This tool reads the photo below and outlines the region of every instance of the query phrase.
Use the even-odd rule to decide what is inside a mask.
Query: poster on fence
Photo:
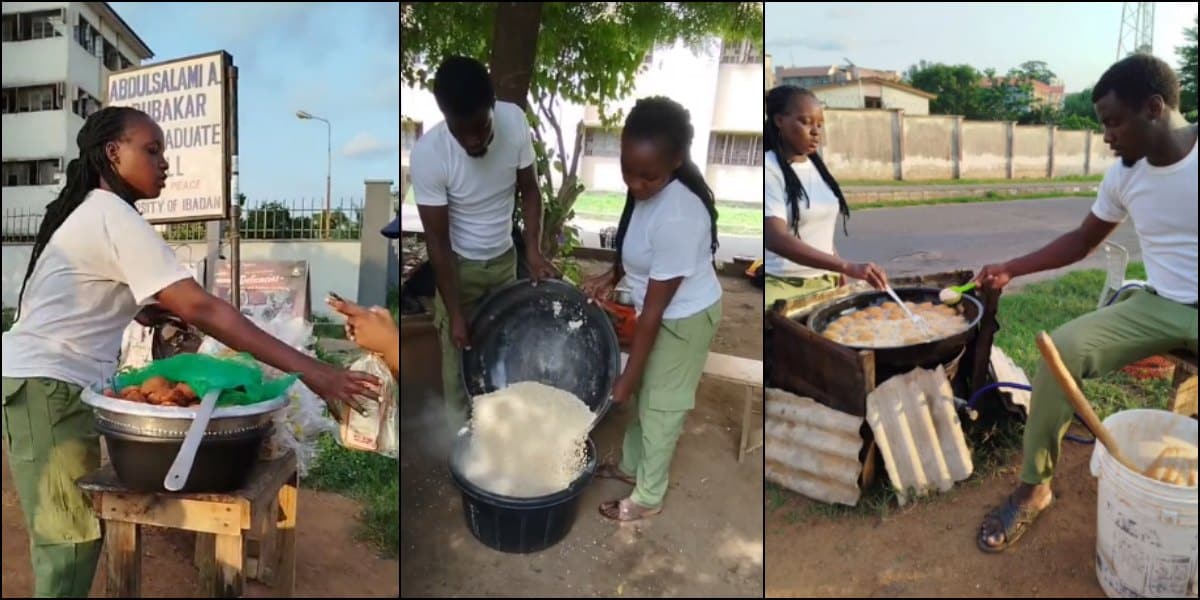
[[[311,289],[308,261],[242,261],[241,266],[240,304],[242,313],[253,318],[269,321],[280,315],[291,315],[312,322]],[[231,300],[229,262],[222,262],[215,275],[213,293],[218,297]]]

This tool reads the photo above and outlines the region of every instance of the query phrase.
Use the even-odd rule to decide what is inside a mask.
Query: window
[[[76,88],[76,97],[72,104],[72,111],[80,117],[85,119],[93,113],[98,111],[101,107],[99,100],[80,88]]]
[[[756,166],[761,167],[763,163],[763,137],[759,134],[737,133],[724,133],[714,132],[710,138],[708,157],[708,163],[713,164],[740,166]]]
[[[405,121],[402,126],[402,151],[411,151],[417,141],[423,133],[423,123],[412,121]]]
[[[102,42],[104,41],[99,31],[88,22],[82,14],[78,16],[78,24],[75,30],[75,37],[77,42],[89,53],[100,58],[103,49]]]
[[[103,51],[103,62],[106,68],[112,71],[116,71],[120,69],[120,55],[116,47],[110,43],[106,38],[101,40]]]
[[[871,109],[883,109],[883,102],[881,97],[870,96],[866,96],[864,99],[864,108]]]
[[[62,109],[63,103],[64,83],[42,85],[13,88],[5,88],[3,92],[3,108],[5,113],[31,112]]]
[[[3,17],[3,42],[17,41],[17,31],[18,19],[16,14],[5,14]]]
[[[59,172],[61,163],[59,158],[27,161],[7,161],[3,163],[3,186],[10,187],[36,185],[55,185],[56,176]]]
[[[63,12],[60,8],[56,10],[9,14],[3,16],[3,41],[27,41],[62,36],[55,25],[63,22]]]
[[[757,47],[750,40],[739,42],[722,42],[721,64],[763,64],[763,58]]]
[[[133,66],[133,64],[124,54],[119,54],[119,58],[120,64],[119,68],[122,70],[127,69]]]
[[[620,153],[620,142],[619,131],[594,128],[585,128],[584,149],[585,156],[608,157],[619,157]]]

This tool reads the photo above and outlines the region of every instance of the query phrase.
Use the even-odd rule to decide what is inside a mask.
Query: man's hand
[[[452,315],[450,316],[451,340],[455,347],[460,350],[465,349],[470,349],[470,345],[467,322],[465,318],[460,315]]]
[[[540,253],[542,252],[535,250],[531,250],[527,252],[527,261],[529,265],[531,279],[535,285],[543,279],[548,279],[557,278],[561,276],[557,268]]]
[[[135,317],[135,321],[141,325],[147,327],[154,327],[166,324],[172,322],[183,324],[181,319],[170,312],[156,305],[152,304],[142,308]]]
[[[998,263],[984,266],[977,275],[974,281],[986,288],[999,290],[1006,286],[1013,277],[1012,269],[1005,263]]]

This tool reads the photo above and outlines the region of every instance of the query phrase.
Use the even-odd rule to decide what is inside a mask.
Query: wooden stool
[[[107,556],[107,593],[109,597],[128,598],[141,596],[141,525],[196,531],[196,563],[200,568],[200,580],[207,597],[241,597],[246,575],[272,585],[283,597],[292,597],[294,590],[296,512],[298,496],[298,476],[295,454],[290,452],[280,459],[256,463],[242,489],[222,494],[143,492],[128,490],[120,483],[110,463],[78,480],[79,487],[92,496],[94,506],[105,527],[105,549]],[[260,541],[260,555],[256,558],[246,559],[244,538]]]

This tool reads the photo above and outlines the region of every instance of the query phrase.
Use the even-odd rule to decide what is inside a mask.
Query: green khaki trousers
[[[642,507],[657,507],[662,504],[669,484],[668,471],[675,447],[688,413],[695,405],[695,397],[711,343],[721,318],[721,304],[719,300],[708,308],[690,317],[663,320],[650,355],[640,386],[636,393],[637,413],[625,432],[620,470],[636,477],[636,486],[630,498]]]
[[[1066,367],[1076,381],[1101,376],[1147,357],[1185,348],[1197,352],[1197,308],[1170,301],[1146,290],[1136,290],[1118,302],[1070,321],[1052,333],[1051,337]],[[1023,435],[1024,459],[1020,481],[1033,485],[1050,482],[1061,451],[1061,443],[1075,413],[1065,394],[1043,359],[1034,380],[1030,411]]]
[[[36,597],[88,597],[102,546],[101,525],[93,510],[89,497],[76,486],[75,481],[100,466],[100,447],[91,409],[81,403],[79,386],[44,378],[17,379],[3,378],[3,426],[11,473],[16,486],[30,541]]]
[[[516,280],[516,253],[514,248],[498,257],[482,261],[470,260],[455,256],[458,273],[458,295],[463,318],[469,319],[481,301],[497,289]],[[435,296],[434,313],[434,323],[439,333],[443,390],[447,423],[452,433],[457,431],[467,422],[469,411],[469,402],[462,382],[460,352],[453,343],[449,314],[439,291]]]

